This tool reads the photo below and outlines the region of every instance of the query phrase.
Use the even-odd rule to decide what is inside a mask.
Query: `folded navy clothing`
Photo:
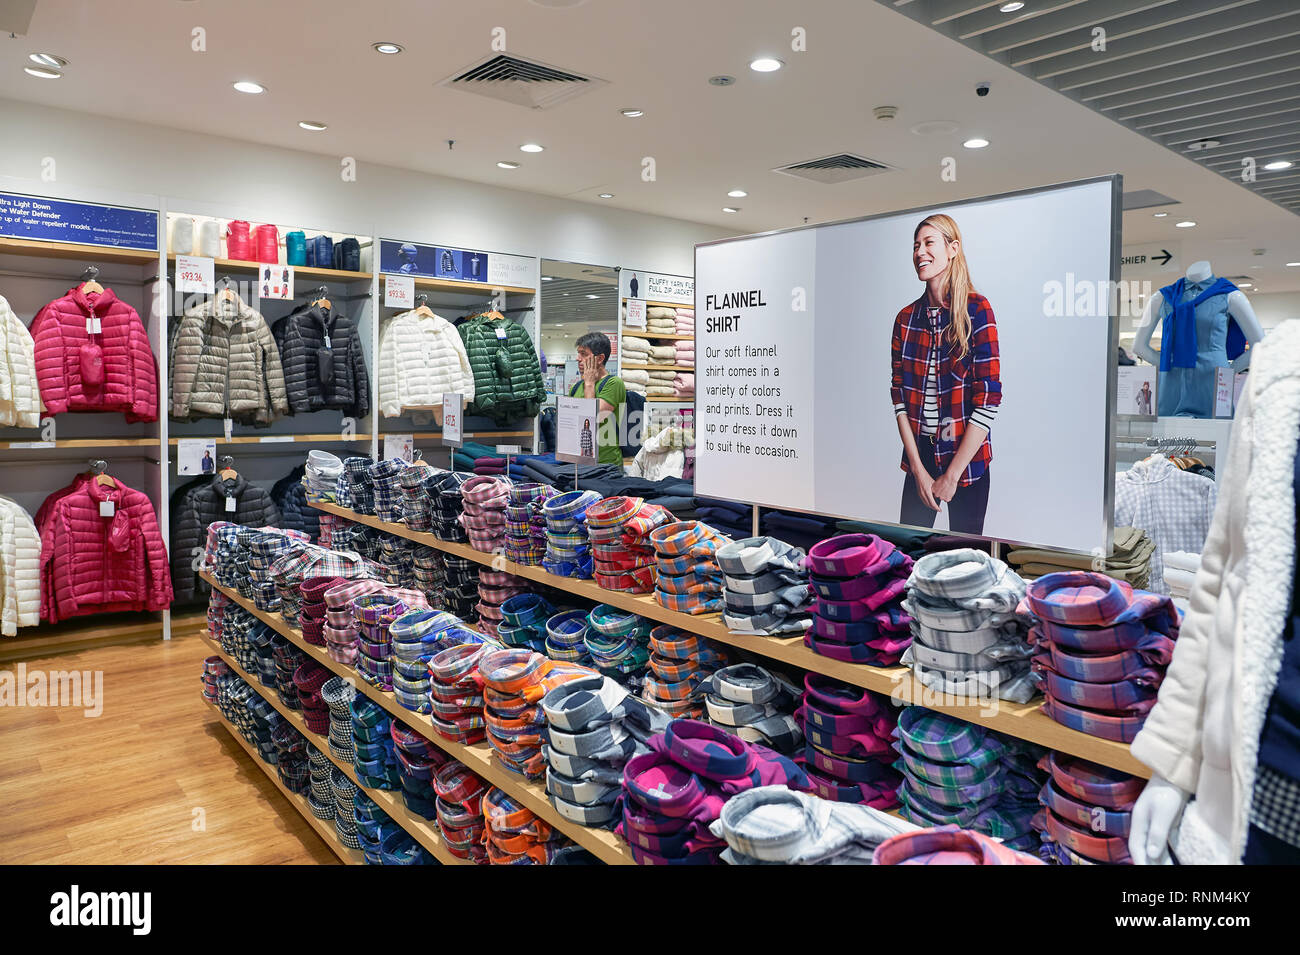
[[[669,511],[679,520],[692,520],[698,517],[693,496],[666,496],[645,499],[647,503],[658,505]]]
[[[761,516],[761,523],[764,528],[770,527],[775,529],[795,531],[810,534],[820,534],[824,537],[834,536],[837,521],[832,518],[827,518],[814,515],[795,514],[779,511],[771,511],[763,510]],[[771,536],[781,536],[775,533]]]
[[[751,511],[751,506],[737,502],[701,497],[696,497],[695,502],[697,510],[702,513],[706,508],[715,513],[719,511],[731,511],[736,520],[749,518]]]
[[[885,525],[868,522],[848,521],[839,521],[836,525],[836,532],[842,534],[850,533],[873,534],[892,544],[900,550],[912,557],[920,557],[926,553],[925,542],[929,537],[933,536],[932,532],[909,530],[890,525]]]

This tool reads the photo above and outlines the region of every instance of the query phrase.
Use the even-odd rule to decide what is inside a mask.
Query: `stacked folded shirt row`
[[[1047,696],[1043,709],[1054,721],[1096,737],[1127,743],[1137,735],[1154,703],[1174,649],[1182,615],[1168,596],[1133,589],[1129,584],[1098,573],[1071,571],[1045,575],[1030,583],[1023,606],[1035,621],[1031,639],[1039,651],[1033,661],[1033,675]]]
[[[731,540],[700,521],[683,521],[661,525],[651,532],[650,539],[655,551],[655,585],[654,596],[657,603],[669,609],[694,615],[722,611],[724,607],[723,594],[723,575],[716,559],[716,551]]]
[[[804,734],[795,713],[801,697],[802,690],[783,676],[755,664],[743,663],[718,669],[699,685],[699,691],[703,696],[708,721],[750,743],[760,744],[792,758],[803,750]]]
[[[459,520],[473,549],[488,553],[499,553],[505,550],[506,508],[509,500],[510,482],[508,478],[492,476],[472,476],[460,488],[463,507]]]
[[[392,720],[386,711],[376,703],[363,695],[357,693],[350,702],[349,713],[354,754],[353,765],[360,783],[369,789],[394,790],[399,788],[400,780],[394,745],[391,734]]]
[[[534,482],[520,482],[510,485],[508,502],[506,506],[505,548],[508,559],[524,565],[535,566],[542,564],[547,544],[546,519],[543,510],[545,502],[559,493],[551,486]]]
[[[896,665],[911,641],[910,618],[900,604],[913,561],[887,541],[873,535],[851,534],[836,536],[813,545],[805,560],[816,597],[812,625],[804,634],[804,643],[816,653],[838,660],[882,666]]]
[[[547,544],[541,566],[548,572],[557,576],[589,579],[593,576],[594,567],[586,517],[587,508],[601,500],[601,494],[591,490],[566,492],[547,498],[542,507],[547,526],[546,532]]]
[[[913,641],[902,662],[911,664],[915,678],[931,689],[952,697],[975,700],[997,699],[1026,703],[1036,694],[1028,661],[1033,651],[1027,639],[1028,618],[1017,609],[1025,593],[1025,582],[1002,561],[981,550],[967,548],[928,554],[917,560],[907,581],[908,597],[904,605],[913,618],[912,631]]]
[[[482,796],[481,805],[485,823],[484,840],[489,863],[495,865],[548,865],[556,852],[569,843],[558,831],[498,788],[492,787]]]
[[[436,816],[438,829],[452,855],[479,864],[487,864],[486,827],[482,803],[488,784],[458,760],[447,760],[434,772],[433,783],[436,800]]]
[[[390,732],[395,751],[401,795],[405,806],[412,813],[430,821],[435,820],[438,814],[434,777],[437,772],[449,759],[445,752],[424,736],[396,721],[391,722]]]
[[[504,621],[504,605],[511,599],[532,589],[532,584],[524,578],[504,572],[484,568],[479,570],[477,583],[479,600],[475,608],[479,631],[493,638],[498,636],[500,626]]]
[[[604,589],[639,594],[652,592],[655,585],[655,552],[648,537],[655,528],[673,521],[673,516],[664,508],[646,503],[639,497],[616,496],[603,499],[587,509],[588,532],[592,550],[595,581]]]
[[[896,765],[904,779],[898,793],[904,817],[923,826],[955,825],[997,838],[1016,850],[1036,850],[1040,841],[1033,824],[1044,779],[1036,764],[1044,753],[1040,748],[964,721],[917,706],[905,707],[898,719],[896,749],[900,757]]]
[[[715,559],[723,574],[724,600],[723,620],[730,631],[762,635],[802,632],[811,625],[812,592],[809,586],[809,574],[803,565],[806,555],[802,550],[771,537],[750,537],[728,543],[717,549]]]
[[[483,687],[483,714],[486,735],[495,757],[504,768],[530,779],[540,777],[545,772],[545,759],[542,753],[545,719],[540,703],[547,691],[570,680],[589,675],[592,671],[579,665],[559,662],[522,648],[490,648],[478,660],[479,677]]]
[[[837,802],[860,803],[876,809],[889,810],[898,805],[897,792],[902,778],[893,764],[892,740],[898,717],[888,698],[819,674],[807,673],[804,679],[804,691],[798,715],[805,738],[803,765],[814,792],[822,798]]]
[[[229,676],[233,673],[230,668],[221,657],[216,655],[205,658],[202,678],[204,699],[215,706],[219,700],[218,683],[220,678]]]
[[[393,665],[393,691],[401,705],[415,712],[430,713],[430,676],[428,664],[433,657],[444,650],[461,644],[482,642],[480,633],[463,626],[459,618],[447,612],[428,609],[414,609],[402,614],[389,625]]]
[[[587,614],[586,646],[591,666],[637,695],[642,691],[650,654],[649,643],[654,626],[653,622],[639,615],[605,604],[599,604]]]
[[[702,637],[671,626],[661,625],[650,631],[648,670],[643,680],[642,699],[674,718],[702,718],[705,711],[700,687],[717,668],[726,664],[726,657]]]
[[[283,721],[272,729],[272,739],[276,752],[276,765],[277,775],[286,788],[295,793],[305,793],[309,787],[308,741],[290,722]]]
[[[1040,854],[1048,860],[1067,865],[1112,864],[1132,864],[1128,849],[1133,806],[1147,782],[1141,778],[1055,751],[1046,755],[1039,765],[1049,776],[1038,797],[1043,808],[1033,821],[1043,842]]]
[[[448,648],[434,655],[428,662],[430,678],[429,690],[431,709],[430,718],[436,731],[445,738],[458,743],[469,745],[482,741],[486,734],[484,714],[483,682],[479,674],[479,662],[490,647],[484,644],[471,642]]]

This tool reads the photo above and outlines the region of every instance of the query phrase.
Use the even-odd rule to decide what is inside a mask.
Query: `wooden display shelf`
[[[644,330],[628,328],[621,328],[619,333],[623,336],[628,336],[680,341],[694,341],[696,336],[690,335],[658,334]]]
[[[158,447],[160,439],[158,436],[143,438],[86,438],[58,439],[52,442],[43,442],[38,439],[32,440],[7,440],[0,442],[0,447],[11,450],[78,448],[148,447]]]
[[[254,763],[268,776],[289,802],[304,818],[344,864],[365,865],[365,860],[363,852],[343,845],[332,823],[319,819],[312,813],[306,796],[292,791],[281,781],[275,767],[263,761],[255,747],[251,746],[236,727],[228,721],[215,704],[210,704],[218,720],[236,741],[247,752]]]
[[[324,434],[266,435],[237,435],[227,439],[219,435],[188,435],[169,438],[169,446],[176,446],[180,440],[214,440],[217,445],[266,444],[335,443],[355,443],[370,442],[372,435],[368,433],[358,434],[351,438],[342,438],[336,433],[322,433]]]
[[[358,272],[310,266],[293,266],[295,283],[301,279],[331,280],[337,282],[350,282],[371,281],[372,272]],[[214,272],[219,273],[224,271],[245,272],[257,272],[264,268],[286,265],[288,263],[273,263],[217,258],[214,262]],[[168,262],[174,264],[176,257],[175,253],[168,253]]]
[[[88,265],[105,262],[138,265],[145,265],[158,262],[158,250],[142,250],[105,246],[1,237],[0,242],[0,255],[18,255],[83,261]]]
[[[554,576],[538,566],[522,565],[499,556],[475,550],[467,544],[444,541],[428,533],[410,531],[403,524],[387,522],[328,503],[312,503],[313,507],[407,538],[424,545],[600,603],[604,603],[740,649],[886,695],[900,703],[914,703],[1037,744],[1146,778],[1152,771],[1133,757],[1129,745],[1090,736],[1057,723],[1041,711],[1039,702],[1019,704],[1002,701],[947,699],[916,681],[908,667],[881,668],[835,660],[818,654],[803,645],[802,637],[753,636],[730,632],[717,614],[689,615],[660,606],[652,597],[605,590],[592,581]]]
[[[532,288],[503,285],[497,285],[485,282],[479,282],[445,279],[441,279],[425,276],[413,275],[413,283],[415,288],[419,288],[459,293],[472,292],[491,292],[502,290],[509,294],[536,294],[536,289]],[[381,284],[386,282],[387,273],[380,273]]]
[[[268,692],[257,677],[250,674],[207,633],[206,629],[201,629],[201,639],[217,655],[260,696],[270,704],[327,758],[374,801],[401,827],[443,864],[452,865],[473,865],[471,861],[458,858],[449,851],[435,823],[418,816],[409,811],[398,792],[371,788],[361,783],[351,762],[340,759],[330,750],[327,739],[310,731],[302,712],[283,705],[276,693]]]
[[[623,363],[619,366],[621,370],[667,370],[691,372],[695,370],[694,366],[688,366],[672,364],[641,364]]]
[[[507,438],[526,438],[530,439],[534,436],[532,431],[501,431],[499,432],[473,432],[463,433],[463,438],[473,440],[481,440]],[[422,440],[441,439],[443,432],[418,432],[411,435],[414,440]],[[396,434],[402,432],[385,432],[389,434]]]
[[[130,644],[162,638],[163,627],[161,614],[155,616],[142,612],[74,618],[55,624],[42,624],[37,627],[20,629],[17,637],[0,637],[0,662],[37,658],[98,647]],[[206,621],[206,612],[172,616],[172,627],[179,632],[187,632]]]
[[[694,395],[684,398],[671,397],[667,396],[648,396],[644,399],[648,402],[673,403],[682,404],[689,404],[693,405],[695,402],[695,396]]]
[[[201,575],[216,590],[224,594],[269,626],[330,671],[355,683],[358,690],[381,706],[392,716],[427,737],[430,741],[477,774],[503,791],[606,863],[634,865],[635,861],[625,843],[611,831],[584,827],[566,819],[555,810],[543,785],[526,781],[516,774],[501,767],[487,742],[468,746],[448,740],[435,729],[429,717],[403,707],[392,692],[379,689],[366,682],[353,667],[334,661],[323,648],[307,642],[301,632],[276,615],[263,612],[237,592],[224,587],[206,572]]]
[[[647,308],[654,307],[663,307],[676,309],[681,308],[694,309],[693,303],[676,302],[678,303],[650,300],[645,300],[645,304]],[[625,304],[630,300],[629,297],[623,297],[620,303]]]

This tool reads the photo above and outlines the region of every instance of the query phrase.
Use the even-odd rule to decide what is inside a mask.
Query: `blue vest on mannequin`
[[[1217,368],[1229,365],[1228,343],[1231,318],[1228,312],[1228,296],[1237,287],[1223,278],[1211,278],[1194,283],[1182,279],[1170,286],[1161,289],[1162,340],[1157,413],[1162,416],[1213,417]],[[1189,323],[1194,332],[1195,367],[1180,367],[1179,353],[1187,357],[1192,340],[1187,334]],[[1176,347],[1180,331],[1182,348]]]

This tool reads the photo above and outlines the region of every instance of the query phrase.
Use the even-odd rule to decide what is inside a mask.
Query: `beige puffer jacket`
[[[220,294],[187,310],[176,330],[171,360],[171,408],[173,417],[181,420],[208,417],[232,417],[246,423],[265,424],[289,411],[281,359],[270,330],[261,314],[246,305],[236,294],[227,299]]]
[[[4,297],[0,295],[0,425],[34,428],[38,426],[43,407],[40,401],[36,373],[33,338]]]
[[[18,628],[36,626],[39,622],[40,600],[40,537],[31,518],[16,502],[0,496],[0,634],[16,637]]]

